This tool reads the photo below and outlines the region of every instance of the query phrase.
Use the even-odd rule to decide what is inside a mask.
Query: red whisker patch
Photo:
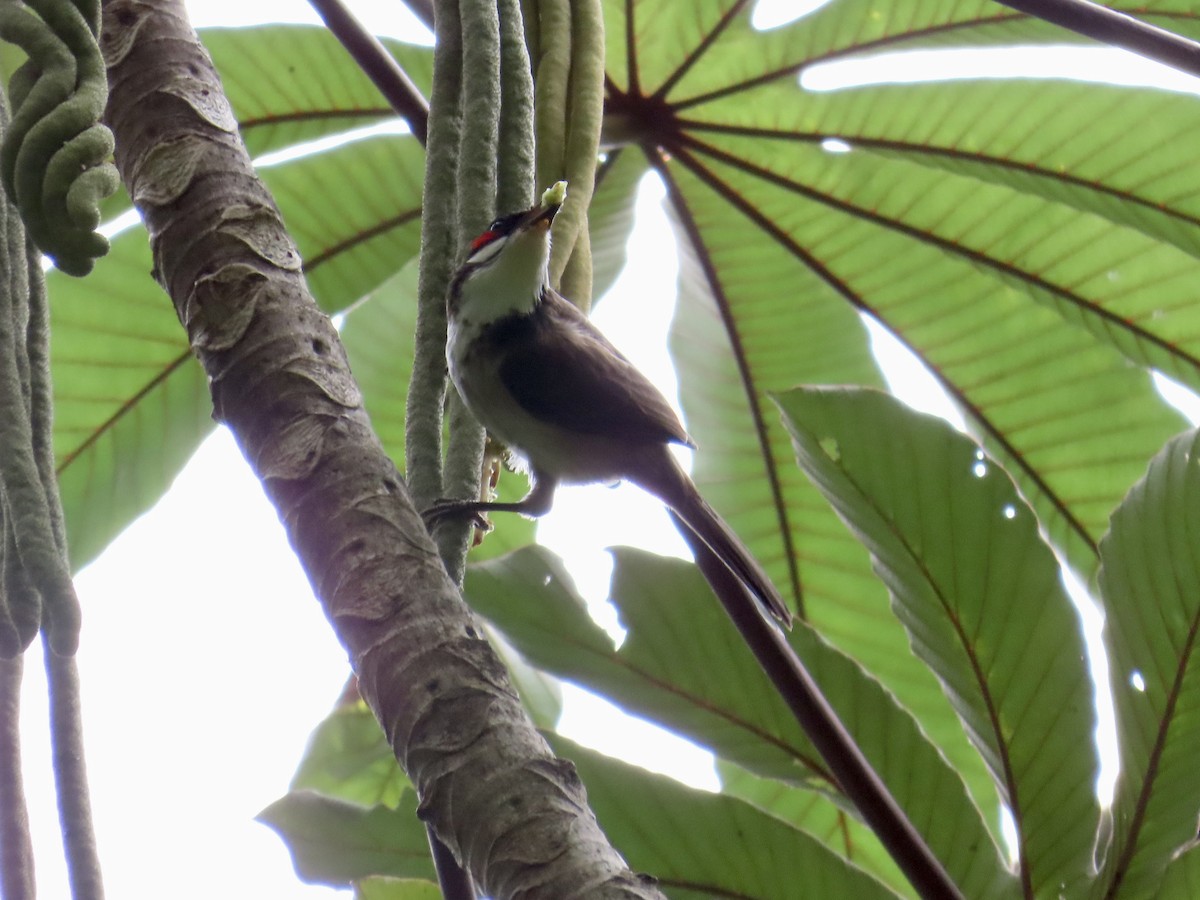
[[[476,237],[471,243],[471,251],[473,252],[495,239],[498,235],[497,231],[489,230]]]

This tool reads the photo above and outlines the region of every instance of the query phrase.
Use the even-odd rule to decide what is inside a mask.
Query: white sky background
[[[86,615],[80,656],[89,770],[107,892],[113,898],[329,897],[335,892],[298,883],[281,840],[252,817],[284,793],[313,726],[330,710],[348,674],[346,659],[288,546],[276,515],[227,432],[222,429],[203,445],[161,502],[126,531],[76,579]],[[671,235],[660,207],[662,188],[652,182],[643,185],[628,271],[596,311],[599,326],[673,398],[674,376],[665,348],[675,277]],[[683,545],[657,502],[629,487],[561,489],[553,512],[538,531],[540,540],[565,557],[589,599],[603,600],[610,568],[604,547],[628,543],[663,553],[683,554]],[[576,739],[699,785],[716,786],[709,755],[644,723],[623,722],[606,702],[569,689],[562,730]],[[37,652],[28,656],[21,729],[42,898],[67,898],[49,770],[44,682]],[[1064,77],[1087,67],[1137,83],[1194,91],[1195,80],[1113,51],[1053,48],[1035,53],[971,54],[995,77],[1014,73]],[[193,0],[189,5],[195,25],[250,24],[264,20],[318,22],[310,7],[300,0]],[[889,376],[922,408],[949,416],[949,406],[921,383],[930,377],[902,359],[885,333],[874,330],[877,350],[889,360]],[[380,32],[414,40],[414,24],[402,3],[352,2],[367,25]],[[871,69],[845,63],[807,72],[804,87],[819,91],[874,78]],[[924,74],[946,66],[947,55],[925,53],[917,59]],[[795,2],[775,0],[774,6],[795,12]]]

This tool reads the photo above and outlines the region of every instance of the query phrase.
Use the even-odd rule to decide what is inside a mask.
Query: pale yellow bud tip
[[[567,190],[567,181],[558,181],[550,187],[542,194],[541,199],[542,204],[546,206],[554,205],[559,206],[564,202]]]

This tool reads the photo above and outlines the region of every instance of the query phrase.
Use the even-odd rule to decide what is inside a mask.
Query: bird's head
[[[530,209],[496,218],[486,230],[471,242],[467,257],[454,277],[450,292],[451,314],[464,314],[480,324],[514,313],[529,312],[534,308],[549,280],[550,227],[565,197],[565,182],[560,182],[543,194],[542,202]]]

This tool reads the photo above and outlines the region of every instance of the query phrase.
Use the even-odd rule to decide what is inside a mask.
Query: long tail
[[[663,444],[662,455],[630,479],[671,507],[685,526],[703,541],[758,600],[771,615],[788,629],[792,626],[792,613],[762,567],[732,530],[703,498],[689,477],[680,467]]]

